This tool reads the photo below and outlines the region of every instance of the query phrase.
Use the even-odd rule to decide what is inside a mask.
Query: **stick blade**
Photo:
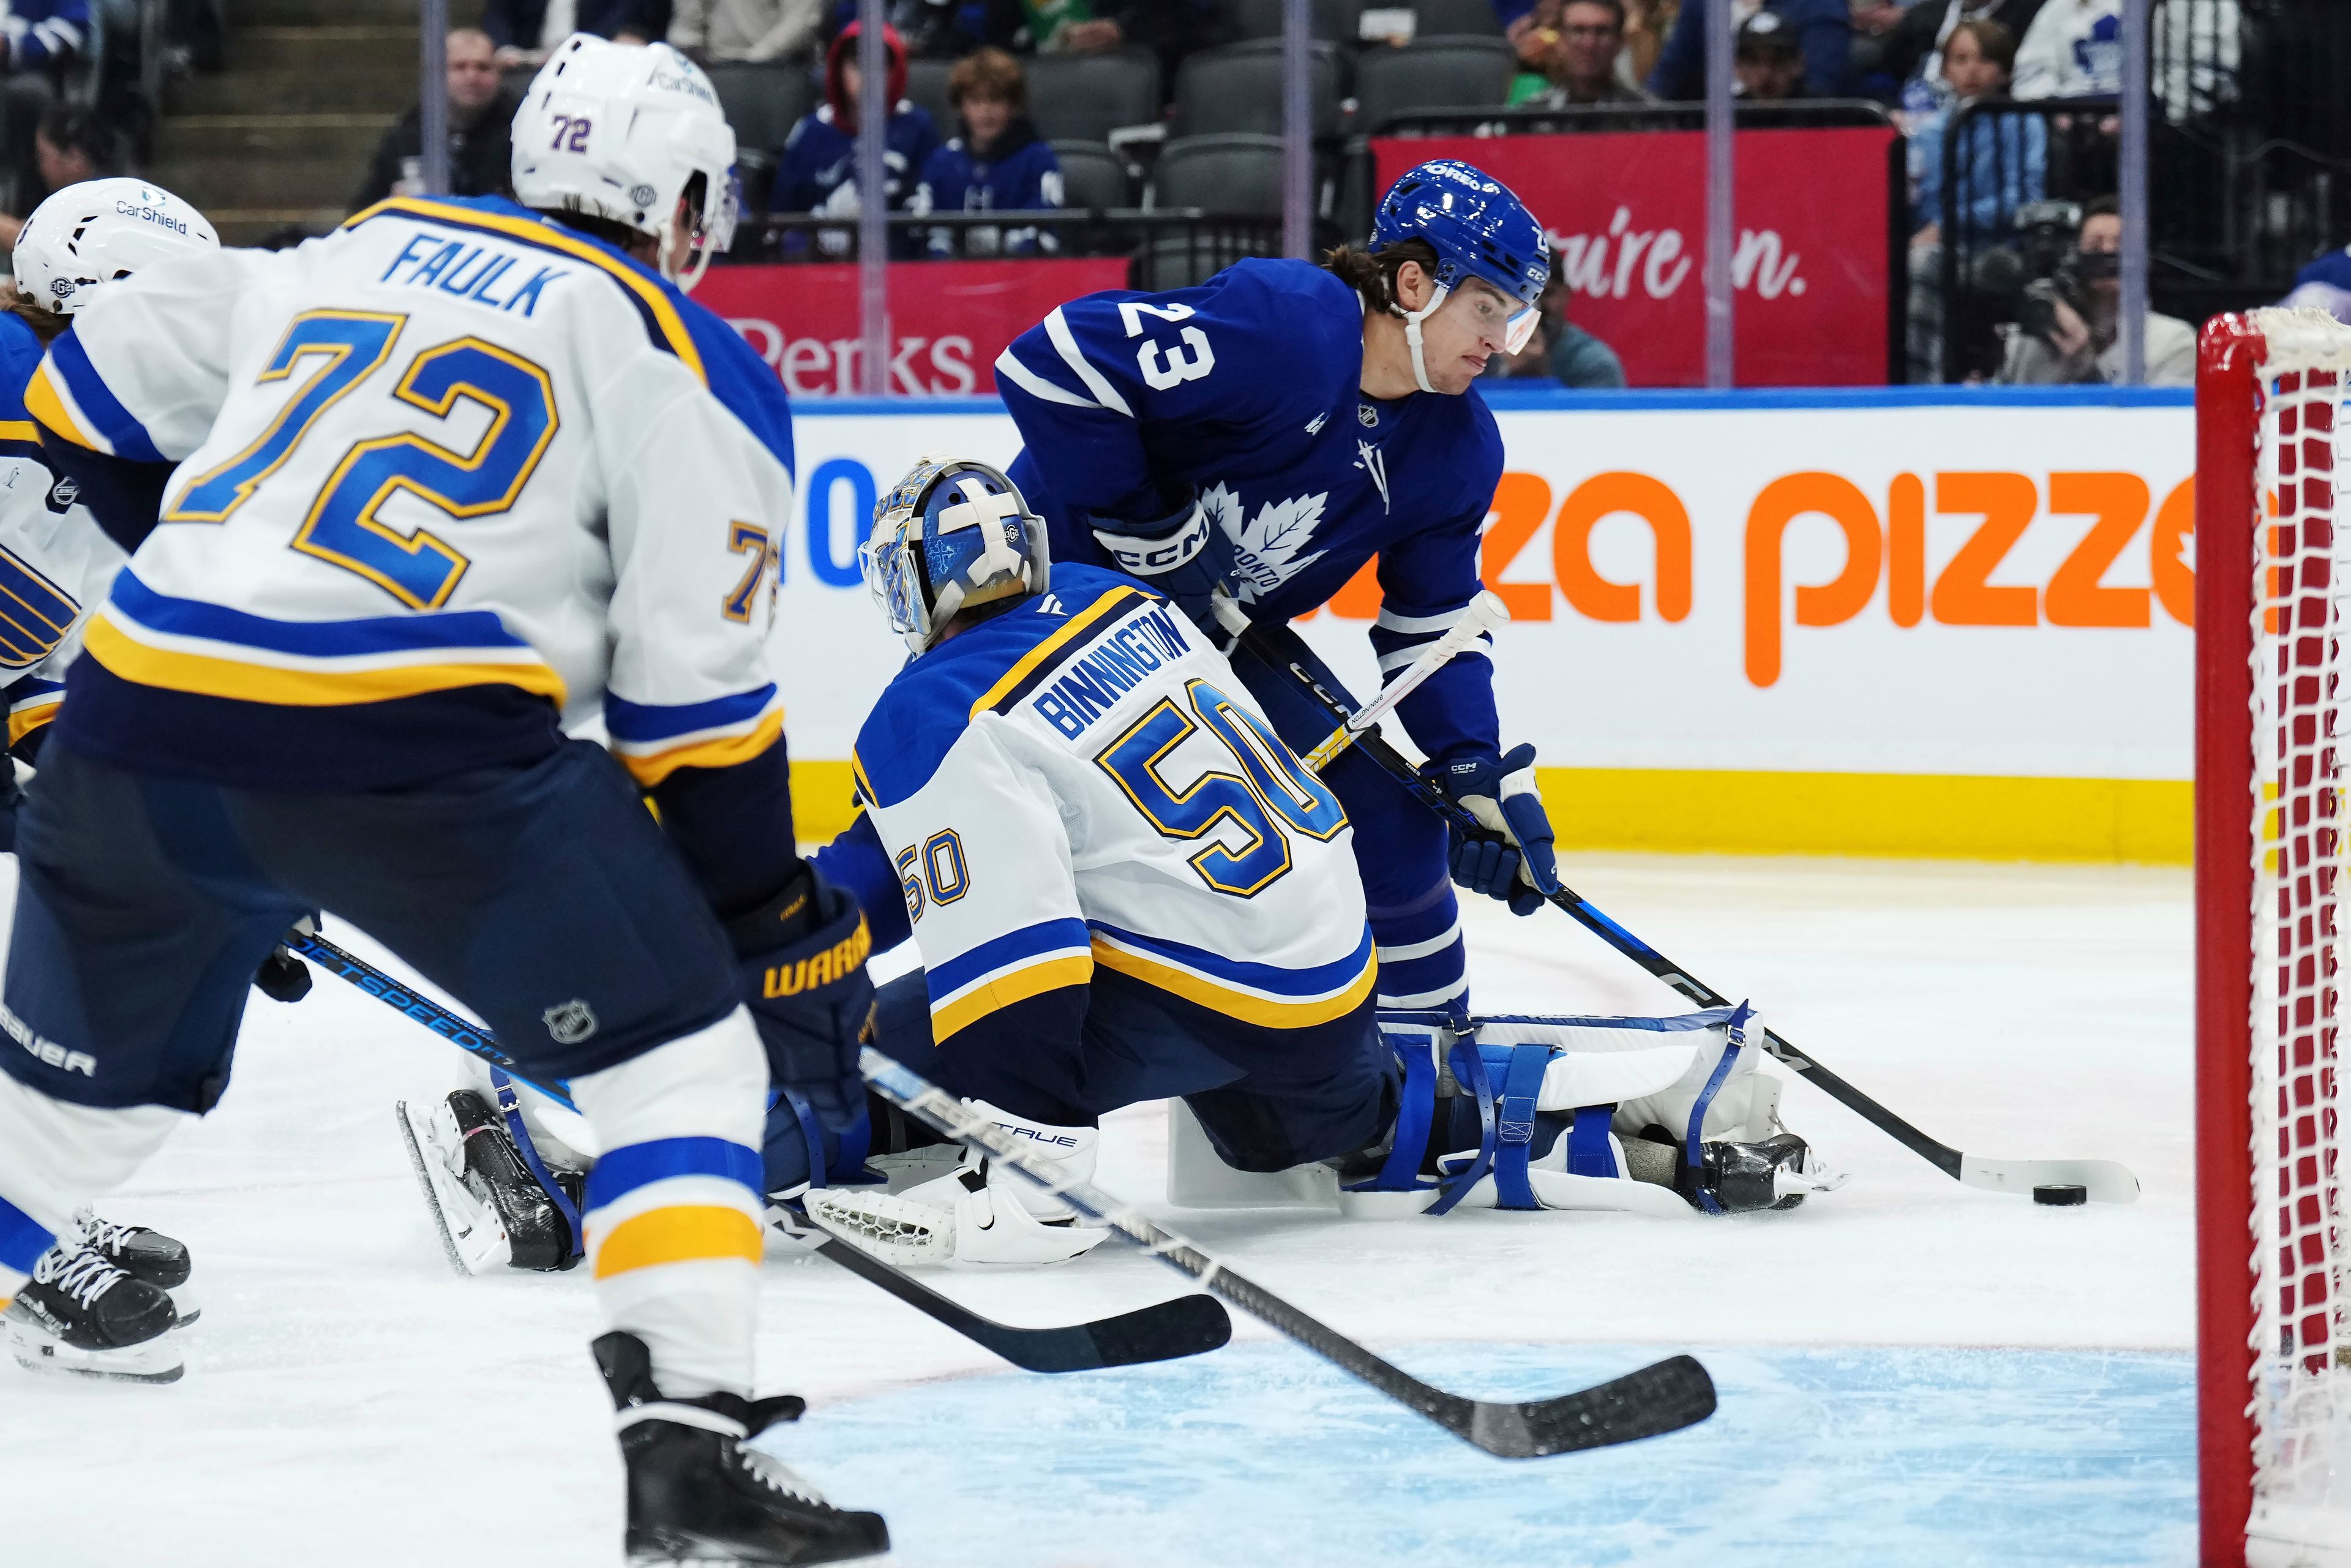
[[[1546,1401],[1512,1405],[1463,1401],[1468,1419],[1465,1424],[1444,1423],[1487,1453],[1504,1458],[1529,1458],[1589,1450],[1667,1434],[1698,1423],[1717,1409],[1716,1389],[1705,1367],[1692,1356],[1682,1354],[1590,1388]]]
[[[1192,1294],[1086,1324],[1091,1331],[1096,1357],[1093,1367],[1115,1367],[1182,1358],[1222,1348],[1231,1339],[1232,1323],[1224,1305],[1207,1294]]]
[[[2030,1197],[2034,1187],[2044,1185],[2077,1185],[2084,1187],[2091,1203],[2134,1204],[2141,1194],[2138,1180],[2128,1168],[2116,1162],[2097,1160],[1999,1160],[1966,1154],[1958,1178],[1968,1186]]]

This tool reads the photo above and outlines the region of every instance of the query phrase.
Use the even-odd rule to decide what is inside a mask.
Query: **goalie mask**
[[[976,461],[926,459],[907,475],[877,507],[872,530],[859,557],[863,580],[893,624],[917,655],[929,649],[959,611],[1045,590],[1050,570],[1045,522],[1029,509],[1016,486],[999,471]]]

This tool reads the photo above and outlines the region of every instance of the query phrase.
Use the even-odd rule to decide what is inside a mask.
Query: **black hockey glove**
[[[853,898],[805,867],[802,875],[766,904],[725,925],[744,971],[747,1004],[763,1041],[775,1086],[803,1095],[826,1125],[836,1130],[849,1126],[864,1105],[863,1085],[858,1068],[859,1041],[872,1010],[874,989],[864,967],[872,942],[863,915]]]

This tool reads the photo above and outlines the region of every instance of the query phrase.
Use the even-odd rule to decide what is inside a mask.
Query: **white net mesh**
[[[2337,527],[2335,465],[2338,420],[2351,355],[2351,331],[2315,313],[2256,312],[2269,349],[2259,374],[2261,525],[2254,529],[2252,834],[2253,870],[2252,1163],[2254,1508],[2252,1563],[2336,1562],[2327,1543],[2351,1544],[2351,1474],[2337,1476],[2337,1453],[2351,1462],[2351,1369],[2337,1361],[2346,1339],[2339,1267],[2343,1240],[2335,1176],[2340,1146],[2336,1062],[2342,1008],[2338,945],[2345,853],[2342,736],[2338,709],[2343,595],[2351,591],[2351,530]],[[2283,1554],[2268,1549],[2276,1541],[2304,1542]]]

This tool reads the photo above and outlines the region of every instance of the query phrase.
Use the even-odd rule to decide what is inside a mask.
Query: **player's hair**
[[[990,100],[1009,102],[1017,111],[1027,108],[1025,75],[1018,59],[1001,48],[988,47],[980,48],[956,63],[949,74],[946,89],[949,102],[959,109],[967,98],[975,96]]]
[[[647,243],[663,244],[638,230],[616,220],[569,209],[545,209],[542,214],[563,225],[601,240],[626,253]],[[698,172],[690,177],[680,200],[698,212],[702,199],[703,175]]]
[[[1985,60],[1998,67],[2005,73],[2011,73],[2018,46],[2017,36],[2009,26],[1994,19],[1983,17],[1961,21],[1952,27],[1951,37],[1956,37],[1963,34],[1972,38]],[[1945,49],[1948,54],[1949,39],[1946,39]]]
[[[16,316],[26,322],[42,343],[47,344],[61,335],[71,323],[72,316],[48,308],[21,288],[10,287],[0,305],[7,314]]]
[[[1396,296],[1396,277],[1405,262],[1417,262],[1433,279],[1440,260],[1433,245],[1425,239],[1415,237],[1396,242],[1374,252],[1352,245],[1327,251],[1323,266],[1361,295],[1372,309],[1387,314],[1400,309]]]

